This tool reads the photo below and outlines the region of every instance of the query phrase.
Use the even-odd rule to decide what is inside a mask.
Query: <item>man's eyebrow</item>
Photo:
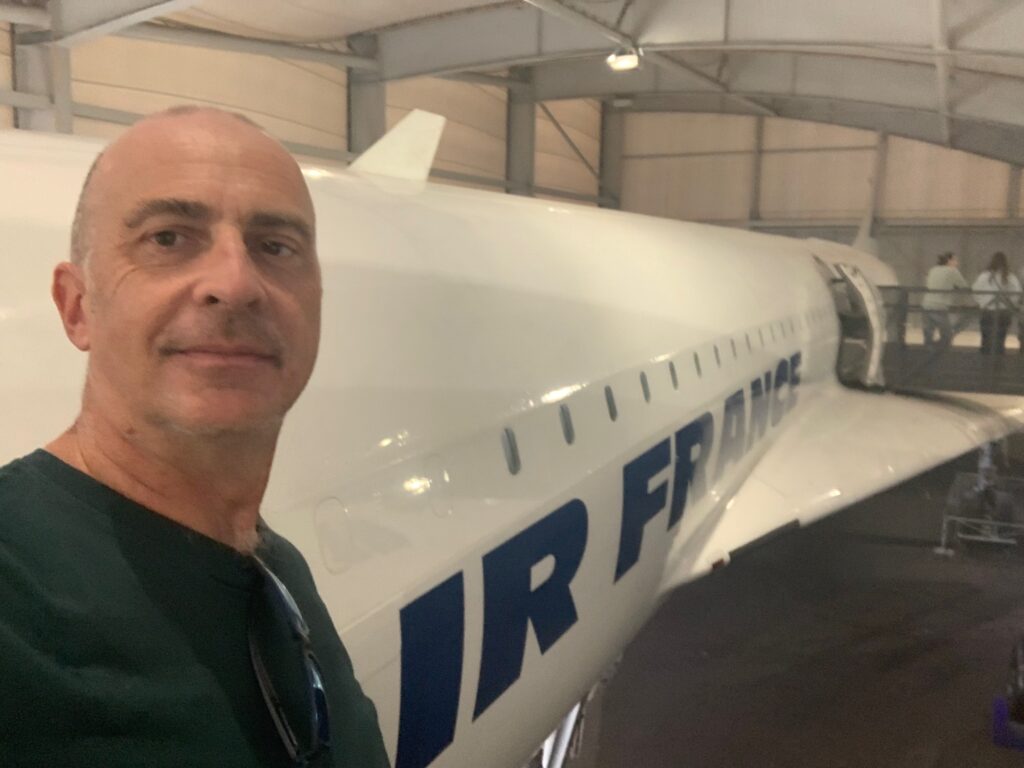
[[[247,218],[247,225],[264,228],[288,228],[293,230],[308,243],[312,243],[314,239],[311,226],[302,218],[285,213],[265,211],[256,211]]]
[[[130,230],[138,227],[151,217],[166,214],[198,221],[205,221],[213,218],[212,208],[200,202],[174,198],[161,198],[145,201],[132,210],[124,219],[124,223]]]

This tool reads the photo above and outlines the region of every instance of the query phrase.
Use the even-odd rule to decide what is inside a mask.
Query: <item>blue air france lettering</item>
[[[541,652],[546,653],[579,619],[570,586],[586,551],[589,512],[583,501],[574,498],[483,555],[483,638],[473,720],[477,719],[521,677],[528,632],[532,626]],[[639,562],[646,525],[669,504],[667,528],[670,532],[681,521],[687,508],[700,501],[730,465],[738,463],[796,404],[801,354],[797,352],[728,396],[723,403],[719,453],[712,477],[707,467],[716,435],[715,418],[709,410],[628,462],[622,469],[623,489],[621,532],[616,561],[608,564],[617,583]],[[461,570],[405,606],[400,613],[401,645],[401,702],[396,768],[425,768],[453,741],[459,707],[464,655],[465,605],[464,579]],[[551,556],[556,566],[545,582],[531,590],[531,568]],[[675,457],[671,478],[651,488],[650,481],[670,465]]]

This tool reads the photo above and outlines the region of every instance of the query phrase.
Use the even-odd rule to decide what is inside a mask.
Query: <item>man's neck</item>
[[[118,429],[114,423],[85,410],[72,428],[45,447],[53,455],[134,501],[170,519],[242,552],[251,553],[256,547],[260,504],[269,476],[277,434],[202,436],[185,435],[150,425],[130,430]]]

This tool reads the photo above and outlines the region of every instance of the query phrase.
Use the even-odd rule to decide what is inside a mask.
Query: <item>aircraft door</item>
[[[857,383],[870,388],[884,388],[883,357],[887,335],[886,328],[886,314],[880,290],[855,266],[839,263],[834,265],[841,277],[850,306],[850,313],[841,315],[843,326],[843,347],[840,354],[839,373],[842,380]]]

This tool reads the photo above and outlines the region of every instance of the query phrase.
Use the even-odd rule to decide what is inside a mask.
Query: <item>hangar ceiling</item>
[[[342,47],[352,35],[374,33],[379,77],[390,79],[429,74],[488,73],[518,66],[536,100],[587,97],[610,99],[622,110],[712,112],[771,115],[874,129],[961,149],[1017,164],[1024,162],[1024,2],[1017,0],[799,0],[770,4],[760,0],[535,0],[498,3],[486,0],[347,0],[202,0],[169,17],[175,23],[249,37]],[[636,72],[611,72],[603,61],[610,51],[622,45],[638,45],[645,53],[643,66]]]
[[[21,31],[23,42],[50,40],[72,42],[97,34],[119,34],[266,52],[284,58],[307,58],[359,69],[385,80],[432,74],[509,85],[523,98],[536,101],[584,97],[605,99],[620,111],[673,111],[773,115],[877,130],[957,148],[1019,165],[1024,164],[1024,4],[1021,0],[792,0],[783,4],[749,0],[393,0],[109,0],[0,0],[0,17],[25,23],[26,12],[48,8],[50,32]],[[603,60],[613,49],[632,46],[643,49],[643,66],[634,72],[611,72]]]

